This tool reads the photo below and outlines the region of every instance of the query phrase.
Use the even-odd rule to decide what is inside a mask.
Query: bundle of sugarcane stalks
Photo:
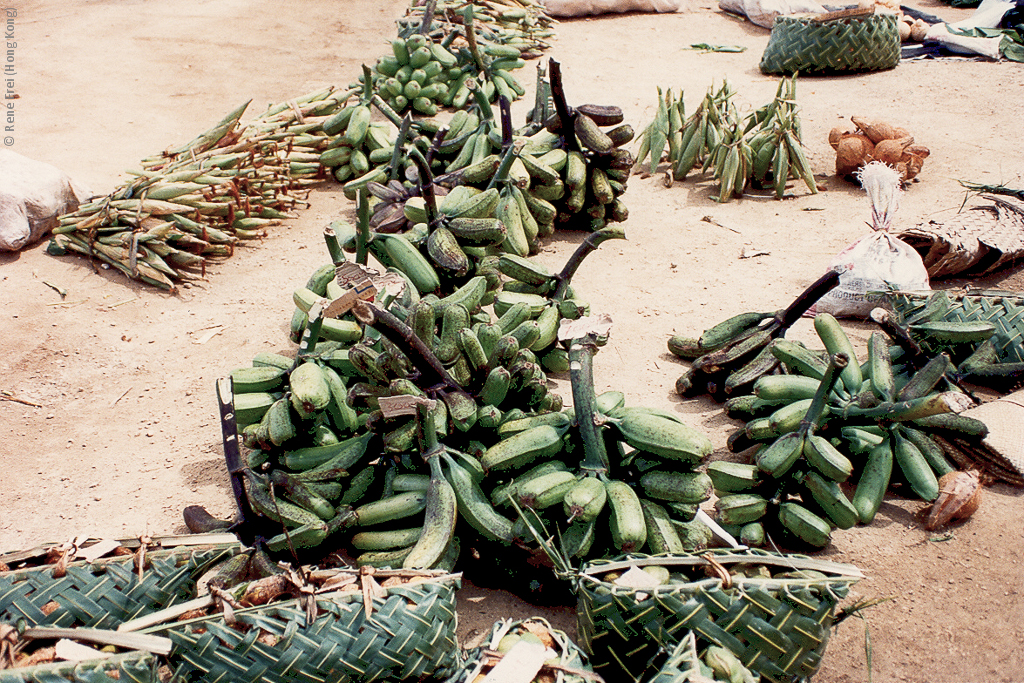
[[[62,216],[48,247],[49,254],[80,253],[115,268],[131,278],[174,292],[178,283],[204,276],[208,259],[230,256],[238,242],[264,237],[267,228],[295,215],[292,210],[304,207],[309,187],[331,178],[318,158],[338,138],[325,134],[322,124],[341,108],[355,91],[339,91],[331,87],[270,107],[264,114],[246,124],[239,124],[248,102],[231,112],[214,127],[189,142],[143,160],[140,168],[128,171],[132,178],[108,195],[81,205],[77,211]]]

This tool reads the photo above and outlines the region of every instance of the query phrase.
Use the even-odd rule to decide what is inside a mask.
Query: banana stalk
[[[597,350],[597,343],[591,336],[572,340],[569,350],[571,391],[572,390],[577,427],[584,447],[584,458],[579,468],[586,473],[606,474],[609,468],[609,460],[601,423],[602,416],[597,411],[593,385],[593,357]]]

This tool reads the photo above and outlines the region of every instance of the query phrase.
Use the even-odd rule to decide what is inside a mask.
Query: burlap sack
[[[0,149],[0,251],[17,251],[36,242],[49,233],[57,224],[59,215],[76,210],[80,202],[84,201],[88,193],[75,185],[67,175],[52,165],[27,158],[10,150]]]

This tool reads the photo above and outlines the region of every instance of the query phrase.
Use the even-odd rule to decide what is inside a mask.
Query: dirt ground
[[[223,518],[233,513],[217,415],[214,381],[263,350],[292,352],[286,336],[294,289],[326,258],[320,231],[330,220],[351,215],[352,206],[333,185],[311,194],[311,209],[209,269],[207,281],[168,296],[107,270],[95,273],[83,258],[46,256],[45,241],[16,254],[0,254],[0,399],[0,409],[2,487],[0,494],[0,549],[12,550],[80,534],[113,537],[184,532],[181,509],[199,503]],[[896,226],[952,216],[965,196],[957,180],[1024,187],[1021,100],[1024,72],[1017,63],[946,59],[904,62],[889,72],[829,78],[801,78],[797,88],[809,157],[823,191],[813,196],[795,185],[792,200],[744,199],[720,206],[709,199],[713,184],[693,181],[665,187],[658,177],[629,181],[627,241],[608,242],[587,260],[574,283],[597,311],[610,314],[615,324],[610,342],[595,359],[598,389],[624,390],[630,403],[667,407],[708,432],[723,455],[726,435],[737,425],[708,400],[680,400],[673,387],[683,367],[667,353],[665,341],[674,333],[694,333],[740,310],[781,308],[825,270],[833,254],[868,231],[869,204],[862,190],[835,178],[827,131],[857,115],[882,118],[909,129],[932,153],[897,214]],[[266,106],[330,85],[346,86],[386,48],[406,0],[280,3],[263,0],[20,1],[14,23],[17,94],[12,150],[58,166],[99,194],[110,192],[140,159],[195,135],[250,98],[253,117]],[[872,526],[838,532],[823,557],[860,566],[868,578],[855,586],[853,598],[890,598],[836,630],[816,682],[992,683],[1024,680],[1024,508],[1021,490],[995,484],[974,517],[945,534],[929,534],[918,523],[919,502],[889,498]],[[619,105],[638,130],[653,118],[658,86],[682,92],[691,111],[710,86],[729,80],[740,104],[753,108],[772,99],[777,81],[757,70],[769,31],[721,12],[713,1],[700,0],[678,14],[609,16],[561,23],[548,55],[560,61],[569,102]],[[466,585],[460,603],[460,637],[467,640],[500,617],[540,614],[574,634],[574,606],[539,607],[504,591]],[[559,232],[536,258],[558,266],[583,235]],[[932,0],[914,5],[953,22],[971,13]],[[1024,291],[1024,276],[1011,268],[984,282]],[[687,48],[694,43],[741,45],[744,53],[705,53]],[[863,350],[870,326],[847,324],[856,345]],[[809,321],[803,320],[790,336],[814,342]],[[765,253],[742,259],[747,247]],[[64,300],[47,282],[68,290]]]

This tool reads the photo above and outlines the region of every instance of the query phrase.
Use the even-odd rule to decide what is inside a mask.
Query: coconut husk
[[[931,221],[900,232],[896,236],[920,252],[930,278],[955,276],[982,276],[999,269],[1024,255],[1024,202],[1010,197],[999,197],[992,195],[981,195],[980,199],[991,202],[968,207],[945,222]]]

